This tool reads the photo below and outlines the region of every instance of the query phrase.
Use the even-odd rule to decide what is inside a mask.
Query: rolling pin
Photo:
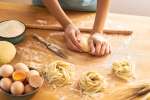
[[[26,24],[26,27],[30,29],[35,29],[48,30],[60,31],[64,31],[64,29],[60,26],[56,26],[52,25],[54,26],[50,25],[52,26],[44,25],[30,24]],[[126,35],[130,35],[134,32],[131,30],[117,30],[113,29],[115,30],[111,29],[104,29],[104,33],[109,34],[117,34]],[[92,32],[92,28],[88,28],[84,27],[85,28],[79,28],[81,32],[90,33]]]

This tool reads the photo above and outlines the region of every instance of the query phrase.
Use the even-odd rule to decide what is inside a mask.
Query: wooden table
[[[106,27],[114,28],[118,28],[122,24],[127,24],[130,28],[134,30],[133,36],[113,35],[105,35],[110,41],[112,45],[112,54],[108,56],[102,57],[93,57],[88,54],[80,53],[76,53],[71,51],[66,48],[62,32],[51,31],[49,30],[27,29],[26,34],[24,41],[16,45],[17,53],[16,57],[12,63],[13,64],[17,62],[23,62],[31,66],[43,66],[55,60],[59,59],[64,60],[56,56],[56,55],[49,51],[41,44],[32,38],[32,34],[34,33],[38,34],[46,39],[55,43],[63,47],[66,53],[69,57],[69,59],[65,60],[76,65],[75,70],[76,74],[75,75],[75,79],[76,81],[83,72],[92,71],[96,71],[103,75],[106,79],[108,83],[108,89],[113,90],[119,87],[125,86],[131,83],[149,82],[149,75],[150,73],[149,68],[150,60],[149,62],[150,56],[150,52],[149,54],[150,48],[150,17],[137,16],[117,14],[109,14],[109,15]],[[48,25],[59,25],[57,21],[49,14],[45,8],[42,8],[25,5],[19,5],[4,3],[0,3],[0,21],[11,19],[17,19],[27,24]],[[39,92],[32,96],[22,98],[24,100],[81,100],[81,96],[79,94],[75,93],[71,90],[71,86],[68,86],[56,89],[55,91],[46,87],[46,85],[44,85]],[[112,62],[120,59],[129,59],[136,67],[136,79],[133,81],[128,83],[120,80],[116,78],[110,76],[111,70],[111,66]],[[81,27],[82,26],[91,27],[93,23],[95,14],[94,13],[76,12],[68,12],[68,14],[75,24]],[[97,100],[101,99],[102,100],[118,100],[114,98],[108,98],[107,92],[100,95],[96,96]],[[0,92],[0,99],[3,100],[20,100],[20,98],[9,97]]]

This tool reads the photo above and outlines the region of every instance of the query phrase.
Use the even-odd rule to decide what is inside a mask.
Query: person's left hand
[[[111,47],[109,42],[99,33],[95,33],[91,35],[89,39],[90,53],[95,56],[102,56],[107,55],[111,53]]]
[[[74,51],[81,52],[82,52],[80,44],[80,38],[79,40],[80,36],[80,31],[75,25],[71,24],[69,24],[65,29],[65,33],[64,34],[66,42],[67,47],[72,50]]]

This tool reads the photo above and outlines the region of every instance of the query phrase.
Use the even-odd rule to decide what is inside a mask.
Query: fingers
[[[79,49],[73,44],[71,40],[68,40],[67,45],[68,48],[74,51],[76,51],[80,52],[80,49]]]
[[[89,46],[93,48],[91,49],[95,49],[91,52],[92,55],[99,56],[103,56],[107,55],[111,53],[111,48],[110,44],[106,41],[102,41],[101,43],[100,41],[98,42],[97,40],[96,45],[97,46],[91,45],[95,43],[93,43]]]
[[[106,48],[107,46],[106,42],[103,42],[101,48],[100,55],[103,56],[105,55]]]
[[[111,46],[108,42],[104,42],[106,43],[103,43],[101,50],[100,56],[101,55],[102,56],[107,55],[111,53]]]
[[[69,29],[71,30],[67,30],[65,36],[66,41],[67,39],[67,45],[70,49],[75,51],[82,52],[81,48],[79,42],[80,44],[79,40],[80,36],[79,37],[80,31],[79,30]]]
[[[110,44],[106,44],[106,48],[105,51],[106,55],[110,53]]]
[[[97,42],[96,45],[96,52],[95,52],[98,57],[100,55],[101,47],[102,46],[101,42]]]
[[[107,45],[106,54],[110,54],[111,52],[111,44],[110,43]]]
[[[79,30],[77,30],[76,32],[76,36],[79,43],[80,41],[80,39],[81,35]]]
[[[80,52],[79,51],[81,50],[75,46],[69,38],[68,36],[65,36],[67,43],[66,43],[68,48],[72,50]]]
[[[90,49],[90,53],[93,55],[95,55],[95,48],[93,39],[90,39],[89,41]]]
[[[79,43],[79,33],[78,33],[73,30],[72,29],[72,34],[70,36],[72,42],[77,48],[81,49],[81,47]],[[77,36],[78,36],[78,37],[77,38]]]

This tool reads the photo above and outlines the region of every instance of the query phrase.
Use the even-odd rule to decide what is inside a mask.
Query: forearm
[[[43,1],[45,5],[53,16],[57,19],[64,28],[66,28],[66,26],[72,23],[68,16],[67,16],[61,7],[58,0],[43,0]]]
[[[110,0],[97,0],[97,8],[95,20],[94,24],[93,29],[94,32],[92,33],[96,32],[103,33],[104,26],[106,19],[109,8],[109,6]]]

